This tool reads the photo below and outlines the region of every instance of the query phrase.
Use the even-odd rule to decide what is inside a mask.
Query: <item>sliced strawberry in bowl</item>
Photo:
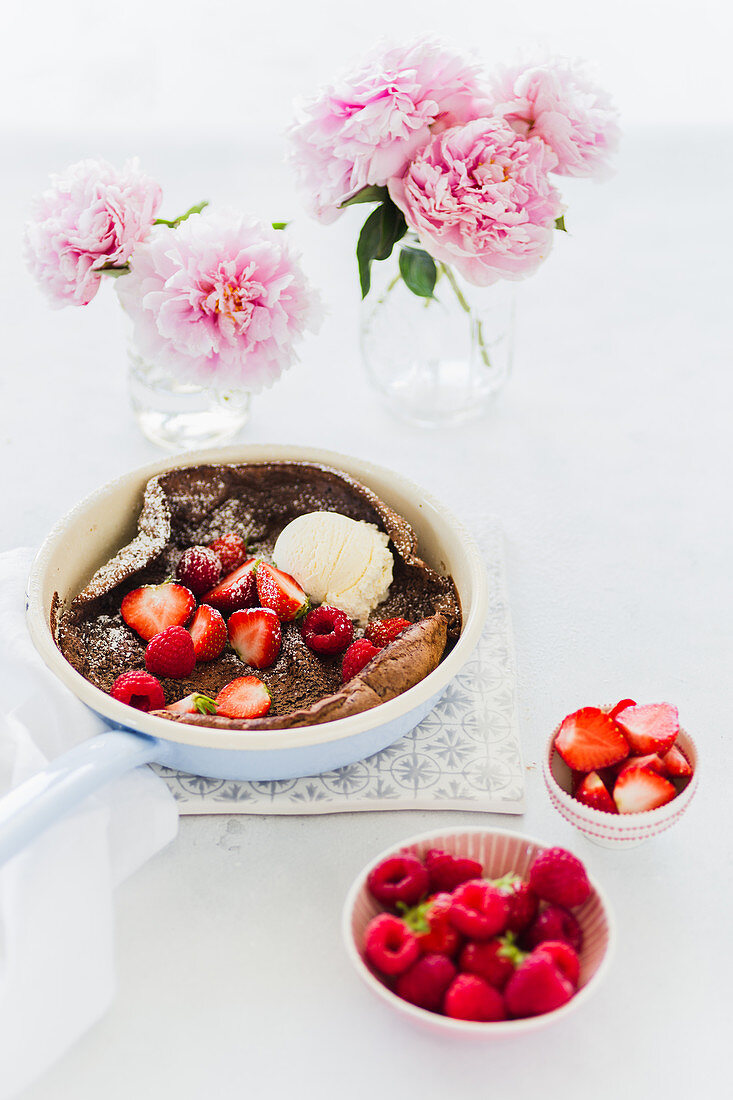
[[[554,742],[557,751],[566,764],[575,771],[588,772],[614,764],[626,758],[629,753],[629,746],[622,732],[614,720],[598,707],[585,707],[568,716],[563,720]]]
[[[245,719],[261,717],[267,713],[271,706],[271,696],[265,684],[255,676],[244,676],[234,680],[221,689],[215,700],[218,715],[235,719]]]
[[[671,777],[680,777],[682,778],[691,776],[693,771],[691,763],[675,743],[662,758],[666,774]]]
[[[202,602],[216,608],[222,615],[229,615],[240,609],[253,606],[257,603],[257,594],[254,571],[258,560],[253,558],[245,562],[226,576],[212,589],[202,597]]]
[[[574,796],[578,801],[591,808],[609,813],[617,813],[617,808],[607,788],[598,773],[594,771],[587,774],[581,781],[575,789]]]
[[[258,670],[270,667],[277,660],[281,647],[281,626],[277,615],[270,608],[259,608],[238,610],[230,617],[228,625],[229,642],[242,661],[246,664]]]
[[[303,616],[309,609],[309,599],[294,577],[261,560],[257,562],[255,571],[257,592],[261,605],[274,611],[281,622],[290,622]]]
[[[608,712],[610,718],[615,719],[616,715],[628,707],[636,706],[635,700],[628,698],[620,701],[612,708]]]
[[[667,703],[637,705],[625,708],[617,714],[615,720],[622,731],[633,753],[640,755],[652,753],[664,754],[673,746],[679,732],[679,720],[677,708]]]
[[[637,755],[631,755],[625,760],[617,771],[616,780],[626,772],[636,768],[648,768],[658,774],[662,775],[666,774],[665,766],[661,757],[656,752],[641,756]]]
[[[196,660],[200,662],[206,662],[214,660],[220,656],[226,646],[228,638],[227,626],[220,612],[216,609],[203,603],[197,610],[188,629],[193,639]]]
[[[633,767],[618,775],[613,792],[613,797],[619,814],[640,813],[661,807],[674,798],[677,792],[673,784],[649,767]]]
[[[143,640],[148,641],[171,626],[183,626],[188,622],[196,606],[196,601],[192,593],[182,585],[170,582],[165,582],[158,585],[147,585],[129,592],[122,600],[120,610],[123,619]]]

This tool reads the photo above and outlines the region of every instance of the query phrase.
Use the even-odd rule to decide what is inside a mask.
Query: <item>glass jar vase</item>
[[[453,268],[436,260],[437,277],[432,298],[417,296],[409,289],[399,273],[399,244],[388,261],[372,264],[372,287],[362,306],[360,351],[368,379],[384,403],[402,419],[420,426],[434,428],[461,424],[483,415],[493,395],[504,385],[510,370],[513,350],[514,286],[504,280],[486,288],[476,287],[463,280]]]

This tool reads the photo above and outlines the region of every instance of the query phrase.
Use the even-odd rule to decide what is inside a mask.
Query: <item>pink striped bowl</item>
[[[653,810],[627,814],[615,814],[591,808],[572,797],[572,772],[555,749],[554,742],[560,728],[559,724],[550,736],[543,760],[543,774],[552,805],[563,817],[595,844],[609,848],[631,848],[639,845],[674,825],[687,809],[698,787],[699,766],[697,748],[691,736],[681,729],[677,739],[678,745],[692,766],[693,774],[687,784],[676,797],[666,804]]]
[[[613,924],[607,901],[596,884],[591,880],[592,891],[588,900],[574,912],[583,932],[583,944],[578,992],[567,1004],[558,1009],[540,1016],[488,1023],[456,1020],[417,1007],[397,996],[376,977],[363,957],[363,944],[366,925],[382,908],[368,892],[367,878],[374,867],[387,857],[403,852],[414,853],[421,857],[431,848],[439,848],[450,853],[481,861],[487,878],[496,878],[511,870],[525,877],[535,856],[547,846],[533,839],[507,831],[476,828],[463,831],[421,834],[381,853],[360,873],[348,893],[343,910],[342,933],[347,953],[361,979],[381,999],[404,1016],[438,1033],[486,1037],[516,1035],[535,1030],[557,1021],[578,1009],[598,987],[609,966],[614,940]]]

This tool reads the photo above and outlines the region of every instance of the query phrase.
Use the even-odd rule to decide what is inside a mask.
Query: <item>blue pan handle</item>
[[[87,796],[121,773],[154,760],[159,753],[159,745],[155,738],[122,729],[114,729],[92,738],[58,757],[45,769],[9,792],[0,802],[0,866],[19,852],[50,825],[70,811]]]

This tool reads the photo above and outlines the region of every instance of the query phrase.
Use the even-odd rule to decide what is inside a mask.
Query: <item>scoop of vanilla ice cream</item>
[[[352,619],[362,624],[366,622],[372,610],[386,598],[393,578],[393,557],[388,547],[389,537],[373,524],[353,520],[339,513],[320,511],[304,514],[291,521],[280,534],[274,547],[273,558],[277,567],[293,576],[313,601],[338,607]]]

